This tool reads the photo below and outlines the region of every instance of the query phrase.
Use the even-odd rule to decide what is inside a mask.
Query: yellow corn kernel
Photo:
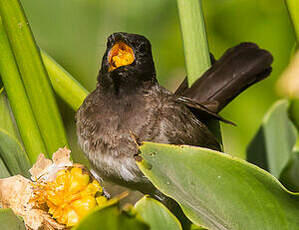
[[[65,223],[66,221],[66,225],[69,226],[73,226],[77,223],[79,222],[79,217],[75,210],[71,209],[69,209],[67,213],[67,221],[63,220]]]
[[[34,184],[35,196],[33,199],[37,204],[41,205],[45,204],[49,207],[48,212],[60,223],[69,226],[73,226],[84,216],[96,206],[98,205],[99,201],[102,205],[106,200],[106,198],[102,199],[102,196],[96,197],[98,194],[102,194],[102,188],[98,182],[94,180],[90,183],[91,179],[89,175],[83,172],[81,168],[74,167],[69,170],[61,170],[57,172],[54,181],[38,183]]]
[[[87,214],[92,209],[97,205],[96,200],[93,196],[87,196],[75,201],[71,204],[73,208],[73,211],[74,209],[80,218],[81,218]]]
[[[81,193],[82,196],[89,196],[87,195],[95,196],[97,192],[102,193],[102,189],[98,182],[95,179],[93,182],[87,185],[87,186]]]
[[[81,168],[72,168],[70,173],[71,175],[70,181],[70,185],[68,189],[70,191],[68,192],[75,193],[81,191],[88,185],[89,181],[90,178],[88,174],[83,174]]]

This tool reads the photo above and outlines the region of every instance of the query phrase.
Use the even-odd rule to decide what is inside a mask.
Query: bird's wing
[[[191,110],[182,100],[178,98],[162,87],[158,87],[152,91],[157,96],[148,98],[152,100],[145,104],[151,105],[151,109],[153,109],[149,118],[146,126],[141,130],[147,134],[140,137],[143,140],[149,140],[155,142],[174,144],[180,145],[184,144],[204,147],[216,150],[221,150],[221,146],[217,139],[208,128]],[[145,135],[150,133],[151,138]],[[151,131],[146,131],[149,127]],[[155,127],[155,129],[151,128],[151,127]]]
[[[270,74],[272,69],[271,66],[273,59],[272,55],[267,51],[259,48],[255,43],[242,43],[227,50],[221,58],[213,64],[211,68],[205,72],[203,76],[196,81],[190,88],[187,88],[187,82],[185,81],[178,89],[175,94],[184,96],[190,98],[196,102],[200,103],[214,112],[217,113],[223,109],[228,103],[250,86],[264,79]]]
[[[213,118],[226,123],[233,125],[235,125],[236,124],[226,119],[214,112],[208,109],[205,105],[198,103],[190,98],[184,97],[180,96],[182,97],[179,97],[175,98],[176,101],[182,103],[192,110],[191,111],[198,117],[203,119],[204,118]]]
[[[198,119],[196,117],[184,104],[176,102],[172,103],[174,104],[164,105],[158,120],[156,123],[159,127],[159,132],[152,141],[156,142],[173,144],[182,145],[182,144],[205,147],[216,150],[221,150],[220,144],[215,137],[204,123]]]
[[[188,81],[186,76],[185,78],[181,84],[179,86],[175,92],[175,95],[183,95],[184,92],[189,88],[188,85]],[[210,60],[212,65],[217,61],[212,53],[210,53]]]

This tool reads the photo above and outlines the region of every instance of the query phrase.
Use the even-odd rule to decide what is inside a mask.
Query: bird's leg
[[[95,170],[91,168],[90,171],[90,172],[95,179],[101,184],[103,184],[103,179],[97,174]],[[103,191],[103,196],[107,198],[108,199],[112,198],[111,197],[111,195],[106,191],[104,187],[102,187]]]

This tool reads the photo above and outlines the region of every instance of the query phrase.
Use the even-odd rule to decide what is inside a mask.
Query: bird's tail
[[[221,58],[213,64],[211,68],[205,72],[203,76],[199,79],[189,88],[186,87],[186,82],[179,87],[176,93],[177,94],[187,97],[205,106],[213,112],[218,113],[232,100],[250,86],[260,81],[268,76],[272,72],[271,64],[273,60],[272,56],[268,51],[261,49],[254,43],[242,43],[227,50]]]

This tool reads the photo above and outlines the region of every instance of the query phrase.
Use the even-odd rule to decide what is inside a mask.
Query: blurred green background
[[[185,76],[184,60],[183,51],[176,0],[54,0],[21,0],[39,46],[45,50],[64,67],[90,91],[95,88],[97,74],[106,43],[106,38],[113,32],[122,31],[143,34],[152,42],[153,51],[159,82],[168,89],[174,90]],[[274,56],[273,72],[270,78],[249,89],[231,103],[222,113],[224,117],[237,123],[237,127],[230,126],[225,124],[222,127],[225,151],[244,158],[247,145],[257,130],[264,114],[270,106],[278,97],[275,87],[277,80],[289,61],[295,41],[292,29],[283,0],[203,0],[203,6],[206,22],[210,51],[218,58],[228,48],[241,42],[248,41],[254,42],[263,48],[270,50]],[[60,102],[73,150],[78,149],[76,145],[73,119],[74,114],[67,106]]]

